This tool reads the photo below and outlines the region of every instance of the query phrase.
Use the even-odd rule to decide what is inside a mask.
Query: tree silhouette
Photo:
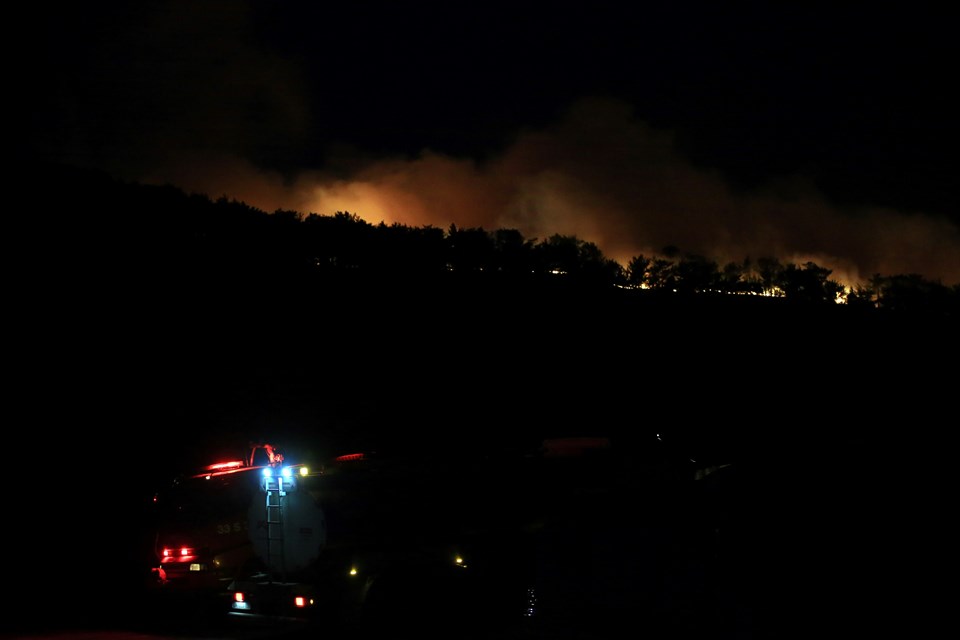
[[[447,264],[450,269],[460,272],[476,272],[494,270],[496,263],[496,247],[494,239],[483,228],[458,229],[455,224],[451,224],[446,236],[447,253],[448,257]]]
[[[675,275],[677,292],[689,294],[712,292],[718,291],[720,286],[720,276],[717,263],[703,256],[695,254],[687,254],[676,264]]]
[[[846,300],[847,304],[852,308],[863,309],[872,309],[876,307],[876,303],[877,291],[871,285],[857,284],[847,293]]]
[[[784,295],[780,286],[782,279],[782,274],[784,267],[777,258],[770,257],[762,257],[757,260],[756,273],[759,278],[760,289],[763,294],[777,296]]]
[[[917,274],[901,274],[890,276],[875,275],[871,281],[876,293],[877,306],[882,309],[892,311],[918,313],[944,313],[954,315],[958,314],[958,285],[950,288],[938,282],[932,282]]]
[[[474,278],[530,278],[607,289],[617,287],[690,295],[751,294],[784,298],[796,304],[819,305],[843,301],[852,307],[902,313],[957,314],[960,284],[950,287],[914,274],[874,275],[868,285],[858,285],[847,291],[830,276],[832,271],[814,263],[783,264],[774,255],[719,265],[711,256],[681,252],[677,246],[666,245],[658,255],[634,255],[625,267],[605,256],[597,245],[570,235],[554,234],[543,240],[525,238],[518,229],[461,228],[452,223],[447,231],[429,226],[413,227],[397,223],[372,225],[355,213],[338,211],[331,215],[283,210],[268,213],[224,196],[214,201],[201,194],[187,194],[174,187],[121,182],[100,174],[55,167],[47,170],[94,215],[70,216],[59,210],[46,219],[51,223],[35,231],[37,249],[75,267],[69,272],[47,265],[51,278],[95,284],[106,295],[122,270],[123,278],[148,295],[150,291],[169,297],[181,289],[202,297],[204,291],[228,288],[239,292],[246,287],[307,286],[313,281],[360,274],[371,281],[419,277]]]
[[[786,265],[779,273],[778,284],[779,289],[783,291],[785,298],[791,301],[811,304],[816,303],[835,302],[843,289],[842,285],[828,279],[831,270],[818,266],[810,261],[801,266],[790,264]]]
[[[497,271],[509,275],[525,275],[529,273],[533,263],[532,257],[535,240],[526,240],[517,229],[497,229],[493,234],[495,267]]]
[[[627,283],[631,286],[641,288],[647,286],[649,282],[648,277],[648,273],[652,260],[642,255],[638,255],[630,259],[627,268]]]
[[[649,288],[658,290],[673,291],[676,287],[677,278],[676,267],[672,260],[665,258],[657,257],[652,259],[647,270],[647,284]]]
[[[373,227],[354,213],[338,211],[331,216],[323,216],[313,213],[309,214],[302,222],[306,238],[304,242],[305,248],[311,260],[316,267],[324,271],[351,271],[366,267],[370,261],[368,253],[372,245]]]

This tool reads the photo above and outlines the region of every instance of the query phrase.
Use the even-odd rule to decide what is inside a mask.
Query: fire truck
[[[660,435],[621,454],[605,437],[564,437],[543,440],[535,452],[512,450],[495,454],[439,451],[367,451],[344,453],[312,465],[271,444],[254,444],[236,457],[218,460],[179,478],[155,497],[155,561],[149,573],[149,590],[161,607],[199,607],[237,625],[319,625],[320,633],[370,637],[407,633],[435,637],[486,637],[529,633],[549,627],[561,633],[569,625],[631,620],[640,606],[651,625],[687,624],[691,615],[708,627],[709,613],[698,598],[717,551],[713,544],[726,535],[728,516],[714,514],[715,494],[733,478],[737,467],[675,456],[671,447],[661,448]],[[690,587],[664,601],[662,586],[676,582]]]
[[[425,620],[444,625],[522,617],[531,605],[528,538],[535,524],[523,507],[522,485],[505,485],[517,477],[501,464],[384,456],[372,451],[338,455],[314,468],[302,461],[290,461],[277,445],[257,443],[235,459],[219,460],[180,477],[154,496],[154,551],[156,559],[148,578],[150,596],[170,607],[199,606],[237,621],[316,623],[375,633],[385,624],[395,628],[405,619],[421,628]]]

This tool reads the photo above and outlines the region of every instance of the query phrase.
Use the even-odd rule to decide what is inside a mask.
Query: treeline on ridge
[[[960,284],[948,286],[914,274],[875,275],[867,285],[848,290],[830,277],[831,271],[812,262],[796,265],[768,256],[720,265],[708,256],[685,253],[674,247],[666,247],[660,256],[634,256],[626,266],[606,257],[595,244],[559,233],[543,239],[526,238],[516,229],[414,227],[401,224],[369,223],[354,213],[340,211],[330,215],[283,210],[269,213],[232,199],[187,193],[176,187],[124,182],[100,173],[56,165],[37,170],[23,186],[35,193],[57,189],[64,196],[39,219],[30,220],[26,243],[40,251],[41,268],[54,270],[67,278],[120,278],[133,287],[175,286],[189,281],[193,287],[236,287],[242,283],[271,282],[292,286],[318,279],[358,277],[397,280],[458,278],[496,282],[559,282],[586,289],[615,288],[668,296],[765,296],[808,305],[845,304],[869,309],[955,314],[960,306]]]

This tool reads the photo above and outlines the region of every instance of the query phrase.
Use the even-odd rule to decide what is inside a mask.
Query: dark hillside
[[[663,428],[716,439],[817,442],[826,425],[842,440],[873,436],[892,420],[912,422],[940,405],[953,393],[943,373],[955,365],[958,338],[953,315],[887,312],[849,305],[809,304],[774,298],[632,290],[544,273],[449,271],[437,260],[420,259],[409,228],[376,250],[392,261],[333,268],[310,263],[294,218],[161,187],[120,183],[104,175],[63,167],[45,167],[17,186],[37,195],[47,183],[57,185],[58,199],[13,216],[14,292],[21,294],[16,327],[24,367],[86,403],[109,388],[112,408],[133,415],[121,421],[196,434],[211,429],[272,430],[289,421],[293,430],[324,423],[337,434],[368,427],[397,439],[440,433],[469,441],[552,432],[608,432],[629,439],[634,429]]]
[[[381,245],[389,269],[326,268],[306,260],[290,219],[165,188],[121,184],[99,174],[49,168],[15,185],[37,203],[9,217],[8,249],[11,261],[10,394],[14,399],[13,446],[25,467],[72,471],[68,486],[55,471],[41,477],[55,503],[44,501],[28,519],[32,546],[61,552],[22,558],[23,574],[35,577],[22,594],[77,560],[70,549],[99,546],[104,530],[92,519],[107,490],[113,512],[135,532],[138,510],[158,480],[249,440],[274,440],[319,458],[360,449],[473,458],[529,453],[551,436],[609,437],[618,465],[646,459],[648,443],[658,436],[689,469],[734,463],[737,490],[732,499],[740,580],[752,599],[772,595],[782,603],[803,603],[803,618],[861,625],[877,610],[907,625],[937,594],[917,579],[917,566],[939,566],[950,498],[958,345],[955,317],[931,313],[884,313],[874,309],[742,296],[683,296],[617,288],[549,274],[450,272],[425,259],[403,263],[404,251]],[[86,577],[110,593],[122,593],[140,566],[121,562]],[[77,471],[100,473],[93,484],[78,481]],[[604,512],[614,529],[626,515]],[[56,198],[42,198],[46,184],[56,184]],[[628,486],[613,495],[635,500]],[[816,595],[799,587],[813,580]]]

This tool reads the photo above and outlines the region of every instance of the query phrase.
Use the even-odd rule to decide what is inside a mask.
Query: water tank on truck
[[[316,562],[326,542],[326,523],[324,513],[314,495],[303,485],[307,479],[307,467],[269,467],[262,470],[260,477],[260,495],[252,500],[248,512],[248,530],[254,553],[263,563],[267,572],[282,579],[306,570]]]
[[[150,585],[166,592],[222,592],[233,579],[252,572],[272,572],[278,575],[302,570],[318,557],[327,539],[324,512],[304,485],[310,478],[305,465],[285,465],[283,457],[273,446],[257,444],[245,456],[208,465],[199,472],[179,478],[155,497],[155,551],[158,563],[152,570]],[[272,477],[273,491],[267,491],[265,482]]]

